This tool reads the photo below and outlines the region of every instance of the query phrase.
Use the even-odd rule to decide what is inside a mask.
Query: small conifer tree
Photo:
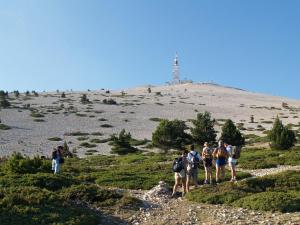
[[[232,120],[228,119],[228,121],[227,119],[222,127],[221,140],[222,140],[227,143],[236,146],[241,146],[245,144],[245,140],[238,128],[235,126]]]
[[[203,145],[205,141],[206,142],[212,143],[215,142],[216,136],[216,132],[214,128],[215,120],[213,119],[211,119],[211,117],[210,113],[206,111],[207,112],[202,113],[198,113],[196,119],[191,121],[194,127],[190,129],[194,142],[199,143],[197,144]]]
[[[296,137],[294,132],[293,131],[288,129],[288,127],[283,125],[282,121],[277,117],[273,124],[273,126],[268,136],[270,141],[270,147],[276,149],[280,149],[285,150],[290,148],[294,145],[296,141]]]

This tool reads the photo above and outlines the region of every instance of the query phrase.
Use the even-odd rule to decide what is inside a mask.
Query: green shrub
[[[84,142],[80,144],[80,146],[88,148],[92,148],[98,146],[95,144],[91,144],[87,142]]]
[[[86,94],[83,94],[80,99],[80,102],[83,104],[89,104],[90,102],[90,100],[88,99]]]
[[[30,116],[35,118],[39,118],[44,117],[44,115],[40,113],[34,111],[32,112],[31,112]]]
[[[109,128],[114,127],[112,125],[108,124],[102,124],[101,127],[105,128]]]
[[[20,154],[22,153],[13,153],[5,163],[4,166],[4,170],[9,173],[16,173],[20,174],[29,173],[36,173],[44,170],[43,164],[45,164],[45,161],[40,159],[38,156],[36,156],[32,159],[28,158],[30,157],[25,157]]]
[[[111,143],[113,146],[111,152],[112,153],[116,154],[123,155],[130,153],[136,152],[137,150],[137,149],[131,146],[131,134],[128,132],[127,134],[124,128],[122,130],[117,137],[114,133],[114,135],[111,135]]]
[[[233,120],[227,119],[222,127],[222,131],[220,139],[221,139],[226,143],[237,146],[241,146],[245,144],[245,140],[241,133],[240,132],[236,127],[232,121]]]
[[[50,141],[62,141],[62,139],[58,137],[52,137],[47,139]]]
[[[287,126],[284,126],[278,117],[278,115],[274,122],[273,127],[270,132],[269,135],[270,143],[270,147],[272,148],[284,150],[291,148],[295,144],[296,140],[296,138],[295,133],[291,130],[289,130]]]
[[[96,207],[105,206],[111,206],[116,204],[118,200],[120,200],[123,196],[122,194],[118,194],[116,191],[112,191],[101,188],[98,186],[94,184],[86,185],[88,184],[83,184],[79,185],[75,185],[63,190],[61,194],[65,200],[74,200],[83,202],[91,204]]]
[[[2,108],[6,108],[10,107],[11,104],[10,103],[7,99],[0,97],[0,107]]]
[[[13,187],[8,189],[0,189],[0,192],[4,195],[2,199],[0,199],[0,212],[1,224],[10,224],[19,225],[28,224],[32,225],[47,224],[63,224],[82,225],[87,224],[96,225],[100,223],[100,217],[94,212],[84,207],[75,205],[70,202],[64,202],[55,194],[47,190],[34,187]]]
[[[103,104],[115,105],[118,103],[113,99],[105,99],[101,102],[103,102]]]
[[[256,210],[271,211],[290,212],[299,211],[300,209],[300,197],[295,196],[291,194],[282,192],[261,192],[263,193],[259,193],[242,198],[234,203],[234,206],[246,208]]]
[[[12,129],[10,127],[4,124],[1,124],[0,122],[0,130],[7,130]]]
[[[194,127],[190,129],[194,141],[202,146],[203,146],[204,142],[208,142],[211,143],[215,142],[216,136],[216,132],[214,129],[215,120],[213,119],[211,119],[211,117],[210,113],[205,111],[202,115],[202,113],[198,113],[197,115],[197,119],[191,121]]]
[[[160,147],[164,149],[174,148],[177,149],[181,149],[185,144],[190,143],[190,139],[191,139],[190,135],[185,132],[187,128],[184,121],[178,120],[177,119],[172,121],[166,119],[162,119],[156,129],[152,134],[152,142],[154,146]]]
[[[42,189],[46,189],[52,191],[56,191],[70,186],[79,183],[77,180],[72,178],[72,177],[65,175],[58,175],[50,173],[37,173],[35,174],[9,174],[2,177],[0,177],[0,186],[3,187],[19,187],[32,186],[37,187]],[[49,165],[48,172],[50,172],[51,171],[51,167]]]

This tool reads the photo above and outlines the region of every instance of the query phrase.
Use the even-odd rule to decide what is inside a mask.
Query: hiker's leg
[[[231,174],[231,179],[233,182],[234,178],[234,166],[231,162],[230,164]]]
[[[183,193],[186,193],[186,177],[182,178],[182,185]]]
[[[177,189],[177,188],[179,185],[179,180],[180,180],[179,176],[176,176],[175,174],[175,183],[173,188],[173,192],[172,195],[174,195],[176,193]]]
[[[52,171],[55,171],[55,159],[52,159]]]
[[[220,181],[219,180],[220,172],[220,166],[216,165],[216,182]]]
[[[186,182],[186,191],[189,192],[189,187],[190,179],[190,175],[187,175]]]
[[[205,181],[208,181],[208,177],[209,169],[208,167],[204,167],[205,169]]]
[[[57,158],[55,161],[55,168],[54,173],[57,174],[60,172],[60,166],[59,161]]]
[[[226,179],[225,178],[225,166],[224,164],[221,168],[222,176],[222,180]]]
[[[232,171],[233,179],[236,180],[236,165],[234,164],[232,168]]]
[[[212,182],[212,167],[208,167],[209,180],[211,184]]]
[[[194,175],[193,177],[194,179],[193,178],[195,187],[196,189],[198,186],[198,169],[195,169],[194,172],[193,176]]]

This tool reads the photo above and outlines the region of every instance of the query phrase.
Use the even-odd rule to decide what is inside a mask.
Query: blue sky
[[[173,0],[47,0],[43,1],[35,0],[1,0],[0,8],[0,89],[9,90],[47,90],[66,89],[81,90],[107,88],[118,89],[148,84],[163,84],[172,79],[172,63],[176,50],[180,55],[181,77],[191,79],[196,82],[213,81],[220,84],[242,88],[247,90],[300,99],[299,87],[300,83],[300,1],[294,0],[285,1],[269,0],[189,0],[185,1]]]

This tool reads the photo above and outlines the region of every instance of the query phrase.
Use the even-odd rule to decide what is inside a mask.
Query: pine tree
[[[197,119],[191,121],[194,127],[190,129],[194,141],[199,144],[202,145],[206,142],[212,143],[215,142],[216,138],[216,132],[214,128],[215,120],[210,118],[212,117],[211,116],[209,112],[205,111],[202,115],[202,113],[198,113],[197,115]]]
[[[241,146],[245,144],[245,140],[241,133],[234,124],[232,120],[228,119],[228,121],[227,119],[222,127],[221,141],[222,140],[227,143],[236,146]]]
[[[169,148],[181,149],[185,144],[189,143],[191,138],[190,135],[185,132],[187,128],[184,121],[178,120],[177,119],[172,121],[166,119],[162,119],[164,120],[161,120],[158,126],[154,132],[152,134],[152,141],[153,145],[164,149],[171,149]]]
[[[280,149],[284,150],[288,149],[292,147],[296,141],[296,137],[294,132],[293,131],[288,129],[288,127],[283,125],[282,121],[277,117],[273,123],[273,127],[270,132],[268,136],[270,141],[270,147],[276,149]]]

